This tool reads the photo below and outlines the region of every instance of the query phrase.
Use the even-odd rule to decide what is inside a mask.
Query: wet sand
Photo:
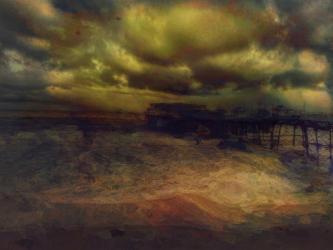
[[[218,140],[206,140],[198,146],[191,138],[175,138],[168,135],[143,131],[132,132],[120,131],[96,131],[87,146],[83,134],[73,126],[62,129],[49,129],[31,132],[20,131],[11,135],[2,135],[0,142],[1,157],[0,202],[0,249],[148,249],[331,249],[333,235],[332,224],[332,181],[326,165],[317,166],[315,160],[303,159],[301,149],[282,149],[277,153],[252,145],[245,151],[230,148],[222,150],[217,147]]]

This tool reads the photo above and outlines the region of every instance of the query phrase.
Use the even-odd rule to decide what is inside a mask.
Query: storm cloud
[[[96,1],[76,0],[72,1],[54,0],[0,0],[0,52],[2,56],[0,76],[1,101],[59,101],[65,105],[75,105],[92,109],[115,110],[142,112],[153,102],[184,102],[205,104],[211,107],[239,106],[257,103],[268,105],[280,103],[297,108],[306,104],[312,110],[331,112],[332,74],[330,70],[332,59],[333,28],[330,23],[333,4],[329,0],[283,1],[162,1],[104,0]],[[319,98],[309,98],[311,93]]]

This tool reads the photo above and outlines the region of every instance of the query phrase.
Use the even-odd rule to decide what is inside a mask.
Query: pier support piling
[[[278,135],[276,149],[277,147],[277,151],[279,148],[281,136],[281,134],[282,126],[284,125],[280,124],[279,123]]]
[[[302,127],[302,130],[303,142],[303,146],[305,149],[305,153],[308,158],[309,156],[309,146],[308,133],[307,128],[304,124]]]
[[[318,132],[318,128],[315,128],[315,133],[316,147],[317,161],[317,165],[319,165],[320,154],[319,153],[319,147]]]
[[[332,129],[330,126],[330,133],[329,131],[330,138],[330,142],[328,143],[330,143],[328,147],[329,147],[330,155],[330,160],[332,160]]]
[[[271,128],[270,137],[270,149],[273,150],[274,148],[274,137],[275,125],[273,124]]]
[[[294,125],[293,128],[293,146],[297,145],[296,144],[296,133],[297,125]]]

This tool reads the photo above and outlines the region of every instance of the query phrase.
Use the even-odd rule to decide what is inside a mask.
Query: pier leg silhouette
[[[295,146],[296,142],[296,133],[297,125],[294,125],[293,128],[293,146]]]
[[[274,148],[274,136],[275,128],[275,124],[273,124],[271,128],[270,137],[270,149],[273,150]]]
[[[276,149],[277,147],[277,151],[279,149],[281,134],[282,126],[284,125],[280,124],[279,123],[278,135]]]
[[[315,128],[315,133],[316,147],[317,161],[317,165],[319,165],[320,154],[319,153],[319,145],[318,134],[318,130],[319,129]]]
[[[328,150],[329,148],[330,154],[330,159],[332,162],[332,128],[330,128],[330,133],[329,131],[330,139],[330,143],[328,147],[329,147]]]
[[[309,157],[309,147],[308,132],[307,128],[304,124],[302,127],[303,146],[305,149],[306,158],[307,157]]]

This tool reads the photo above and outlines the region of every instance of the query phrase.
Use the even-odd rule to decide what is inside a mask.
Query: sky
[[[28,109],[33,110],[91,110],[137,112],[144,112],[151,103],[187,103],[205,105],[210,109],[223,108],[227,109],[239,106],[249,108],[268,107],[281,104],[294,109],[304,109],[310,112],[333,112],[333,74],[331,67],[333,60],[333,1],[329,0],[211,0],[204,1],[192,0],[35,0],[0,0],[0,110]]]

